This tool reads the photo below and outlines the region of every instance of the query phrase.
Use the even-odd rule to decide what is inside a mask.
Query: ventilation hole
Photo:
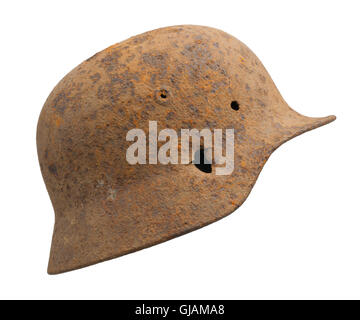
[[[168,94],[167,90],[163,89],[161,90],[160,91],[160,96],[162,99],[166,99],[167,97],[167,92]]]
[[[237,111],[238,109],[239,111],[239,103],[236,101],[232,101],[231,103],[231,107],[232,109]]]
[[[194,163],[197,168],[201,171],[205,173],[211,173],[212,171],[212,165],[210,164],[205,163],[205,155],[204,150],[205,149],[201,148],[195,152],[195,158]]]

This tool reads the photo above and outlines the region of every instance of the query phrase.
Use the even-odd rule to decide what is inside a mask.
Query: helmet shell
[[[260,61],[242,42],[222,31],[207,27],[186,25],[163,28],[139,35],[105,49],[83,62],[63,78],[50,94],[40,114],[37,132],[37,143],[40,166],[55,212],[55,224],[48,270],[50,274],[60,273],[89,265],[145,248],[197,229],[222,218],[231,213],[245,201],[268,157],[279,145],[297,135],[332,121],[335,117],[317,118],[304,117],[292,110],[283,99]],[[196,165],[129,164],[126,159],[126,151],[130,143],[126,139],[127,131],[137,127],[149,135],[149,121],[157,121],[158,129],[171,128],[177,131],[189,128],[234,129],[234,171],[229,175],[201,172]]]

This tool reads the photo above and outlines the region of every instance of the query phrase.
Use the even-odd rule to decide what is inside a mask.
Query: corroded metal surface
[[[268,157],[282,143],[302,133],[333,121],[336,117],[314,118],[304,117],[291,109],[282,98],[269,75],[257,57],[239,40],[219,30],[201,26],[176,26],[151,31],[134,37],[103,50],[82,63],[62,79],[49,96],[43,108],[38,122],[37,143],[40,166],[55,212],[55,225],[48,270],[50,274],[65,272],[126,254],[173,238],[209,224],[231,213],[245,201]],[[139,128],[148,133],[148,120],[157,120],[159,129],[170,128],[177,130],[184,128],[235,128],[235,169],[231,175],[223,176],[202,172],[194,165],[130,165],[124,157],[129,143],[125,138],[129,129]],[[235,100],[239,105],[230,105]]]

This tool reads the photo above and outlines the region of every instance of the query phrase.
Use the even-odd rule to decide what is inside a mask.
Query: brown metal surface
[[[40,166],[55,212],[55,225],[48,269],[50,275],[83,267],[145,248],[197,229],[222,218],[231,213],[245,201],[268,157],[282,143],[300,134],[333,121],[336,117],[311,118],[300,115],[291,109],[282,98],[269,75],[257,57],[239,40],[217,29],[197,26],[176,26],[151,31],[134,37],[105,49],[82,63],[62,79],[49,96],[43,108],[38,122],[37,143]],[[202,172],[194,165],[130,165],[124,156],[129,145],[125,138],[130,129],[139,128],[148,133],[149,119],[158,121],[158,129],[171,128],[178,131],[183,128],[235,128],[235,168],[231,175],[223,176]],[[239,105],[232,108],[231,101],[237,101]]]

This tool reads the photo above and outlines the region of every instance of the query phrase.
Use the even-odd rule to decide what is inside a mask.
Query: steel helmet
[[[283,99],[261,62],[242,42],[222,31],[208,27],[186,25],[163,28],[144,33],[112,46],[96,54],[79,65],[63,78],[49,95],[41,112],[37,130],[37,146],[41,171],[55,211],[55,223],[48,270],[51,275],[83,267],[139,250],[187,233],[216,221],[231,213],[245,201],[267,159],[276,148],[293,137],[333,121],[336,117],[312,118],[303,116],[291,109]],[[208,129],[225,147],[227,136],[226,129],[232,129],[233,149],[232,169],[226,174],[217,174],[216,169],[224,168],[224,162],[216,162],[215,150],[210,150],[214,160],[203,161],[210,155],[202,137],[200,147],[193,148],[186,163],[175,164],[170,157],[163,164],[153,159],[168,139],[159,136],[156,143],[149,140],[154,128],[158,132],[167,128],[177,134],[195,129]],[[140,132],[145,133],[146,153],[141,152]],[[126,159],[137,140],[138,145],[133,154],[136,161]],[[178,158],[183,150],[179,140],[176,150]]]

